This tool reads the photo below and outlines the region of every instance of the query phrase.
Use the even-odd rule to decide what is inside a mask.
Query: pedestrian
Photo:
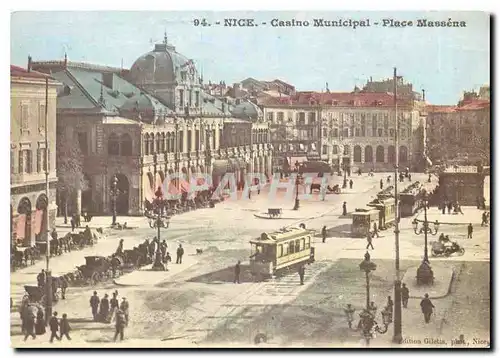
[[[448,210],[448,214],[451,214],[451,209],[452,211],[453,205],[451,201],[447,203],[449,204],[447,206]]]
[[[389,185],[391,178],[391,176],[388,176],[387,178],[387,182]]]
[[[129,303],[124,296],[120,305],[120,309],[123,313],[125,320],[125,325],[128,326],[129,320]]]
[[[49,322],[49,324],[51,332],[50,343],[53,343],[54,338],[60,340],[62,339],[58,336],[59,324],[57,317],[57,312],[54,312]]]
[[[368,250],[370,246],[372,250],[373,249],[374,249],[372,242],[372,235],[368,230],[367,237],[367,241],[366,250]]]
[[[122,239],[120,239],[119,244],[115,253],[118,257],[119,256],[123,254],[123,250],[124,240]]]
[[[428,179],[428,183],[431,183],[431,175],[429,172]]]
[[[352,178],[349,182],[349,186],[351,190],[353,186],[353,181]]]
[[[179,246],[177,250],[177,253],[176,264],[182,264],[182,257],[184,253],[184,248],[183,250],[182,244],[179,244]]]
[[[411,174],[408,174],[408,178],[411,183]]]
[[[109,308],[110,306],[108,296],[109,298],[108,294],[105,294],[103,298],[100,302],[100,310],[99,314],[100,318],[101,321],[106,322],[109,314]]]
[[[97,292],[95,291],[94,290],[93,295],[90,299],[90,304],[94,321],[97,321],[98,319],[98,309],[100,301],[99,297],[97,296]]]
[[[51,233],[51,235],[52,239],[57,240],[58,238],[58,234],[55,228],[54,227]]]
[[[115,332],[114,340],[115,342],[119,334],[120,336],[120,337],[121,342],[124,338],[124,329],[126,324],[124,314],[121,310],[118,310],[116,315]]]
[[[115,314],[119,307],[119,302],[117,298],[118,293],[115,291],[114,293],[113,291],[112,297],[109,302],[110,304],[110,309],[106,322],[110,323],[112,319],[114,314]]]
[[[362,173],[361,168],[358,168],[358,173],[357,171],[359,177],[360,175],[361,177]]]
[[[43,288],[45,286],[46,278],[46,273],[44,269],[42,269],[40,273],[37,276],[38,287]]]
[[[172,260],[171,256],[169,252],[167,252],[165,258],[164,262],[167,264],[170,262],[172,262]]]
[[[422,312],[424,316],[425,323],[429,323],[430,321],[431,316],[435,307],[429,298],[429,295],[426,293],[420,304]]]
[[[42,335],[46,333],[45,321],[44,317],[44,313],[42,309],[38,309],[36,316],[35,333],[37,335]]]
[[[445,201],[442,205],[442,214],[445,214],[446,212],[446,207],[447,205]]]
[[[61,276],[59,282],[60,280],[61,290],[61,297],[64,301],[65,299],[66,291],[68,287],[68,282],[65,276]]]
[[[168,247],[167,242],[166,244],[166,240],[163,240],[160,246],[160,248],[162,255],[162,261],[166,262],[165,261],[165,256],[167,251],[166,251]]]
[[[392,316],[393,311],[394,303],[392,299],[391,296],[388,296],[387,307],[386,305],[387,311],[391,313],[391,318]]]
[[[404,308],[407,308],[407,306],[409,298],[409,290],[406,285],[403,282],[401,290],[402,303]]]
[[[235,264],[234,275],[234,279],[233,283],[237,283],[240,284],[240,280],[241,266],[241,261],[238,261],[236,265]]]
[[[70,221],[71,223],[71,232],[75,232],[74,231],[76,225],[75,220],[75,216],[73,215]]]
[[[343,208],[342,215],[345,216],[347,215],[347,210],[346,203],[344,200],[342,207]]]
[[[28,305],[27,313],[24,319],[25,323],[24,321],[25,335],[24,340],[25,342],[30,335],[34,339],[36,338],[35,327],[35,316],[32,309],[31,308],[29,303]]]
[[[486,212],[483,212],[482,215],[482,220],[481,225],[482,227],[486,225]]]
[[[64,313],[60,322],[60,339],[61,341],[64,335],[68,340],[71,340],[71,337],[69,335],[70,330],[71,332],[71,328],[69,322],[67,318],[67,315],[68,314]]]
[[[327,234],[327,230],[326,226],[323,226],[322,231],[322,242],[325,243],[326,241]]]
[[[382,191],[383,187],[383,181],[381,178],[380,183],[380,188]]]
[[[472,239],[473,227],[471,223],[469,223],[468,228],[468,233],[467,237],[468,239]]]
[[[375,236],[375,235],[379,238],[380,236],[378,232],[378,228],[376,222],[374,222],[373,227],[374,232],[373,236]]]
[[[299,271],[300,285],[304,285],[305,270],[305,266],[300,266],[299,269]]]

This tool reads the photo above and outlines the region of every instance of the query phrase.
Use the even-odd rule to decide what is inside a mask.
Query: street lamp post
[[[295,165],[297,169],[297,173],[296,180],[295,185],[296,183],[296,193],[295,202],[293,210],[298,210],[300,205],[299,194],[299,185],[302,178],[301,167],[301,165],[296,161]]]
[[[112,180],[110,191],[110,195],[112,202],[112,226],[116,226],[116,201],[119,194],[119,189],[117,188],[118,180],[117,176],[115,174]]]
[[[413,225],[414,231],[416,235],[424,234],[424,257],[422,263],[417,270],[417,283],[422,284],[428,284],[433,282],[433,272],[430,266],[428,255],[428,235],[429,233],[434,236],[437,234],[440,225],[437,219],[434,223],[434,230],[430,229],[430,224],[427,217],[427,207],[428,197],[427,193],[424,188],[422,195],[423,199],[422,202],[424,206],[424,220],[422,221],[414,218]],[[421,228],[419,228],[418,222],[423,224]]]
[[[376,270],[376,264],[370,260],[370,256],[368,252],[365,255],[365,259],[361,262],[359,266],[361,271],[365,271],[366,285],[366,310],[369,310],[370,298],[370,274],[371,272]]]

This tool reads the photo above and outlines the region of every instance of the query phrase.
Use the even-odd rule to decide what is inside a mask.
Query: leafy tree
[[[86,190],[88,188],[88,184],[84,178],[83,171],[83,158],[78,141],[72,140],[66,133],[58,135],[57,162],[58,190],[64,194],[64,220],[67,224],[68,208],[68,200],[71,196],[75,197],[77,205],[77,214],[79,214],[81,210],[79,206],[81,193],[82,190]]]

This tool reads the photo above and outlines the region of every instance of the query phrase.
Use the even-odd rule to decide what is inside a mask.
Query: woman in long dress
[[[44,313],[42,309],[38,308],[36,317],[35,330],[36,335],[41,335],[45,334],[46,330],[44,317]]]

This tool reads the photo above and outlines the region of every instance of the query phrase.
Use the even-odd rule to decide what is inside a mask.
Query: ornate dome
[[[134,84],[139,85],[165,83],[173,82],[194,84],[199,82],[198,74],[194,65],[193,61],[188,59],[184,56],[175,51],[175,47],[167,43],[166,37],[164,43],[156,44],[154,50],[143,55],[136,60],[132,66],[129,73],[130,79]]]

